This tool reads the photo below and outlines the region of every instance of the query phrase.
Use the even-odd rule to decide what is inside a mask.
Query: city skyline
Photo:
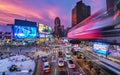
[[[21,20],[27,19],[27,20],[41,23],[49,25],[53,27],[54,27],[54,21],[55,17],[59,16],[61,20],[61,24],[65,26],[65,28],[67,27],[71,27],[71,17],[72,9],[76,4],[76,2],[80,1],[78,0],[71,0],[69,1],[65,0],[61,2],[62,1],[56,0],[50,0],[52,1],[46,0],[38,0],[34,1],[30,0],[29,1],[25,0],[0,0],[0,24],[9,24],[14,23],[14,19],[23,19]],[[91,10],[92,12],[90,13],[93,13],[100,9],[105,8],[106,4],[105,6],[105,0],[98,0],[97,2],[94,0],[83,0],[83,1],[86,5],[90,5],[91,6]],[[101,8],[100,6],[101,4]],[[100,7],[97,7],[98,6]]]

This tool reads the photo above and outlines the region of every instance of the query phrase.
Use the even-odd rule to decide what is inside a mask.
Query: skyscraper
[[[60,18],[58,17],[56,17],[54,22],[56,26],[60,26],[61,24]]]
[[[90,16],[91,12],[91,10],[90,6],[86,5],[82,2],[82,0],[78,2],[77,1],[76,5],[72,10],[72,27],[76,25],[85,19],[89,16]]]
[[[54,23],[55,24],[54,29],[54,35],[58,37],[62,36],[60,35],[61,33],[61,22],[59,17],[56,17]]]
[[[72,27],[77,24],[77,15],[76,12],[77,14],[76,9],[76,5],[72,10]]]
[[[114,15],[116,10],[116,5],[119,0],[106,0],[106,4],[107,10],[108,11],[107,14],[112,15]]]

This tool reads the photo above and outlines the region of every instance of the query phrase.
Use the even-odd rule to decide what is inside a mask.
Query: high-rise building
[[[106,4],[107,10],[108,11],[107,14],[112,15],[114,15],[116,10],[116,5],[119,0],[106,0]]]
[[[77,24],[77,20],[76,9],[76,5],[72,10],[72,27]]]
[[[60,26],[61,24],[60,18],[58,17],[56,17],[54,22],[55,22],[56,27],[57,26]]]
[[[54,23],[55,24],[54,29],[54,35],[58,37],[62,36],[60,35],[61,33],[61,22],[59,17],[56,17]]]
[[[61,25],[61,37],[64,37],[64,25]]]
[[[91,10],[90,6],[86,5],[82,2],[82,0],[78,2],[77,1],[76,5],[72,10],[72,27],[76,25],[85,19],[89,16],[91,15]]]

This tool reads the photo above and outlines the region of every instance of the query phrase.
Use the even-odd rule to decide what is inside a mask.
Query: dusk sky
[[[78,0],[0,0],[0,25],[6,24],[10,24],[14,23],[14,19],[17,18],[15,19],[20,19],[24,20],[25,18],[29,21],[33,21],[41,23],[46,24],[53,27],[54,25],[54,21],[55,17],[59,16],[61,20],[61,24],[65,26],[66,27],[64,28],[72,26],[71,25],[71,13],[72,9],[76,4],[77,1],[80,1]],[[83,1],[86,5],[90,5],[92,9],[91,10],[92,14],[99,10],[103,8],[105,9],[106,7],[106,0],[83,0]]]

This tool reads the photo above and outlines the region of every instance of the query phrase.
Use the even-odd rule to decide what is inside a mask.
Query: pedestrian
[[[5,72],[3,72],[2,75],[5,75]]]
[[[32,69],[29,69],[29,75],[32,71]]]

